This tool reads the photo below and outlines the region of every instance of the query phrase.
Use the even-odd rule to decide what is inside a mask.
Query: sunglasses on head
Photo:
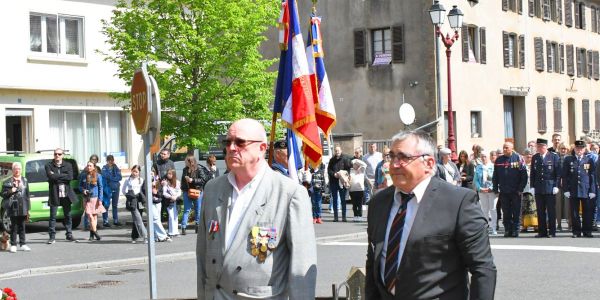
[[[222,141],[223,145],[223,146],[228,147],[233,143],[237,146],[236,147],[242,148],[248,146],[248,145],[254,143],[261,142],[263,141],[255,140],[247,140],[239,138],[234,138],[236,139],[226,139]]]

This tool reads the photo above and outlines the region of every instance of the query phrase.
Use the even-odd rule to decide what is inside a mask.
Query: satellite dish
[[[404,103],[400,106],[399,110],[399,114],[401,122],[405,125],[410,125],[414,123],[415,119],[415,111],[413,107],[408,103]]]

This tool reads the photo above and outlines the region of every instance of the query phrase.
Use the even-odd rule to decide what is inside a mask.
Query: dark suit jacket
[[[480,299],[489,300],[494,298],[496,279],[496,268],[494,264],[487,232],[487,221],[483,214],[474,191],[451,185],[433,176],[420,203],[398,270],[395,296],[388,293],[382,283],[380,272],[380,260],[385,238],[388,217],[393,201],[395,186],[390,187],[376,194],[370,203],[368,220],[368,249],[366,267],[366,300],[383,299],[468,299],[473,300]],[[472,273],[470,283],[468,273]]]

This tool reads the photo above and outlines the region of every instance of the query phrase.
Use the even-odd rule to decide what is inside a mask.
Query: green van
[[[22,166],[22,176],[26,177],[29,183],[31,206],[29,222],[48,221],[50,216],[50,208],[48,204],[49,191],[48,190],[48,180],[45,171],[45,165],[53,159],[52,152],[48,153],[24,153],[14,152],[0,155],[0,183],[12,176],[12,162],[20,162]],[[78,184],[79,170],[76,161],[71,157],[67,155],[64,159],[65,163],[71,163],[74,174],[74,178],[71,182],[71,186],[75,190],[78,197],[78,201],[72,205],[71,215],[72,217],[72,227],[75,228],[80,224],[83,211],[81,194],[77,192],[78,190]],[[0,229],[9,230],[10,226],[10,219],[2,207],[0,207]],[[62,207],[59,207],[57,214],[57,221],[64,221],[64,217]]]

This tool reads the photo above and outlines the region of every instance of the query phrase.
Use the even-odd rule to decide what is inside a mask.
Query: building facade
[[[585,135],[593,135],[600,127],[600,108],[598,54],[600,47],[600,1],[550,0],[454,1],[442,0],[447,13],[456,4],[464,14],[464,25],[458,33],[460,37],[451,48],[452,99],[457,149],[470,151],[472,144],[480,144],[487,150],[500,148],[505,140],[514,141],[516,150],[523,151],[528,141],[541,137],[549,139],[557,131],[568,144]],[[436,52],[434,30],[428,11],[434,1],[429,0],[407,1],[385,0],[330,0],[318,2],[317,10],[322,19],[322,32],[326,66],[335,102],[338,120],[334,133],[362,132],[365,140],[385,139],[405,128],[421,128],[434,134],[439,144],[443,144],[447,136],[447,68],[445,48],[440,41],[438,49],[440,81],[436,80]],[[403,102],[410,103],[416,110],[416,122],[407,127],[399,120],[398,109]],[[307,19],[312,5],[309,1],[298,1],[301,20]],[[446,19],[441,32],[453,34]],[[264,50],[275,58],[275,50]],[[277,41],[274,32],[270,40]],[[438,87],[441,97],[437,96]]]
[[[117,69],[115,65],[104,61],[101,52],[107,52],[109,48],[101,31],[101,20],[110,18],[115,2],[106,0],[71,1],[48,0],[44,1],[7,1],[0,3],[0,10],[3,14],[0,23],[4,29],[4,46],[0,50],[0,65],[4,67],[0,75],[0,151],[20,151],[31,152],[49,150],[62,147],[75,157],[82,169],[91,154],[98,154],[103,162],[105,155],[113,154],[118,165],[125,168],[139,161],[141,150],[141,137],[135,133],[129,114],[123,110],[122,105],[110,97],[110,93],[128,91],[127,84],[115,76]]]

